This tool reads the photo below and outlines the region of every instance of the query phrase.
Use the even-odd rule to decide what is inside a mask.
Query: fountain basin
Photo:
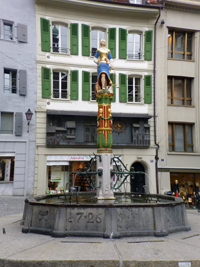
[[[67,194],[46,195],[34,197],[30,197],[25,200],[25,204],[23,218],[24,224],[22,230],[23,233],[32,233],[47,234],[56,237],[76,236],[91,237],[116,238],[132,236],[166,236],[170,233],[180,231],[187,231],[191,229],[187,222],[187,218],[185,204],[181,198],[169,196],[148,194],[115,193],[115,201],[108,200],[100,201],[96,201],[95,194],[91,193]]]

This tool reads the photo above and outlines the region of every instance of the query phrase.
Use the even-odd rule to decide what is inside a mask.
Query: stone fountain
[[[97,154],[90,161],[97,160],[97,171],[92,173],[90,168],[77,172],[79,175],[83,175],[92,188],[92,184],[87,180],[88,175],[96,174],[97,178],[95,188],[97,192],[72,192],[53,195],[48,195],[26,198],[23,219],[25,221],[21,232],[26,233],[32,232],[42,234],[48,234],[54,237],[79,236],[113,238],[118,238],[128,236],[165,236],[172,232],[190,230],[187,220],[185,205],[181,198],[161,195],[149,194],[125,193],[113,193],[113,182],[112,175],[115,174],[119,177],[125,177],[121,183],[122,185],[129,175],[134,178],[135,170],[119,170],[115,172],[113,169],[113,161],[115,158],[112,153],[112,127],[111,102],[113,94],[106,91],[99,91],[97,94],[98,108],[97,129],[98,133],[97,140],[98,147]]]
[[[91,160],[89,168],[71,173],[81,175],[89,185],[96,192],[72,192],[53,195],[46,195],[34,197],[30,197],[25,200],[25,205],[23,218],[24,222],[22,232],[27,233],[31,232],[43,234],[48,234],[55,237],[78,236],[113,238],[118,238],[126,236],[165,236],[172,232],[190,230],[187,220],[185,205],[181,198],[161,195],[149,194],[125,193],[114,193],[114,189],[118,188],[124,184],[130,175],[133,180],[135,173],[133,169],[129,171],[123,163],[124,170],[117,168],[117,172],[113,170],[113,162],[116,162],[116,158],[113,154],[112,147],[112,126],[111,103],[113,97],[112,88],[112,82],[108,73],[110,68],[108,61],[111,57],[110,52],[105,47],[105,40],[101,41],[102,50],[98,50],[95,56],[97,65],[98,81],[96,85],[96,99],[98,103],[97,130],[97,153]],[[96,160],[97,170],[91,172],[91,164]],[[116,175],[119,186],[113,185],[113,175]],[[96,183],[94,184],[90,176],[96,174]],[[117,160],[121,161],[119,157]]]

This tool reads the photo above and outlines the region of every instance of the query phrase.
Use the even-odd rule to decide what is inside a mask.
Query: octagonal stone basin
[[[47,234],[55,237],[78,236],[91,237],[116,238],[132,236],[165,236],[172,232],[183,231],[187,231],[191,229],[188,224],[185,205],[182,199],[170,196],[149,194],[115,193],[115,201],[108,200],[98,201],[95,197],[95,193],[88,192],[78,193],[70,193],[50,195],[45,195],[34,197],[30,197],[25,200],[23,219],[24,223],[22,230],[23,233],[30,233]]]

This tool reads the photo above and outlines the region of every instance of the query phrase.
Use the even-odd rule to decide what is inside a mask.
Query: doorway
[[[134,175],[134,180],[131,176],[131,192],[141,193],[145,193],[144,187],[145,185],[145,173],[144,175],[145,170],[143,165],[139,162],[135,162],[131,167],[133,167],[135,172],[144,172],[142,173],[138,173]]]

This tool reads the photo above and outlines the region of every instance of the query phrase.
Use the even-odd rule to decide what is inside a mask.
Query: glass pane
[[[191,60],[192,59],[192,55],[187,55],[186,59],[187,57],[187,60]]]
[[[128,57],[129,59],[133,59],[133,52],[134,54],[133,49],[134,45],[133,44],[134,39],[133,34],[134,33],[129,33],[128,36]]]
[[[177,125],[179,124],[175,125],[175,151],[184,151],[184,129],[183,125]]]
[[[53,25],[52,30],[52,38],[53,40],[52,39],[53,45],[53,52],[59,52],[59,25]]]
[[[12,28],[12,24],[6,23],[4,23],[4,38],[7,40],[12,40],[13,39]]]
[[[189,152],[193,152],[193,146],[188,146],[187,151]]]
[[[53,80],[55,80],[59,81],[59,72],[53,72]]]
[[[13,132],[13,114],[11,113],[1,113],[1,134],[12,134]]]
[[[176,31],[175,36],[175,51],[182,51],[183,53],[184,43],[184,34],[182,33],[177,33]]]
[[[192,34],[188,33],[187,36],[187,52],[192,52]]]
[[[186,98],[191,98],[191,80],[188,80],[187,78],[186,83]]]
[[[133,102],[133,96],[134,82],[134,78],[132,77],[128,77],[128,102]]]
[[[92,74],[92,100],[95,100],[96,99],[95,94],[95,85],[97,81],[97,75],[96,74]]]
[[[10,72],[6,70],[4,72],[4,87],[5,93],[9,93],[11,89],[11,87],[10,80],[11,82]]]
[[[183,98],[183,80],[181,79],[174,79],[174,104],[178,105],[182,105],[183,103],[183,99],[175,99],[178,98]]]
[[[62,82],[67,82],[67,73],[66,72],[62,72],[61,74],[61,78]]]
[[[174,58],[177,59],[184,59],[184,54],[180,53],[174,53]]]
[[[172,51],[172,32],[169,32],[168,37],[168,51]],[[169,54],[168,55],[169,57]],[[171,54],[170,53],[170,55],[171,55]],[[171,57],[170,56],[170,58],[171,58]]]
[[[59,81],[53,81],[53,88],[55,89],[59,89]]]
[[[192,125],[187,125],[187,144],[192,144]]]
[[[167,93],[168,97],[168,104],[172,104],[172,98],[171,100],[172,94],[172,78],[168,77],[168,85],[167,83],[168,86],[167,91],[168,89]]]
[[[100,48],[100,43],[101,39],[105,39],[105,31],[99,31],[99,41],[98,39],[99,46]]]
[[[139,34],[135,34],[135,59],[140,59],[141,45],[141,35]]]
[[[172,126],[170,123],[168,126],[168,142],[170,143],[174,142],[172,140]]]
[[[135,102],[140,102],[140,78],[135,78]]]
[[[97,48],[97,30],[92,30],[91,33],[91,39],[92,51],[92,55],[95,55]]]
[[[60,26],[61,30],[61,45],[60,52],[62,53],[66,53],[68,52],[67,45],[67,27],[65,26]]]

